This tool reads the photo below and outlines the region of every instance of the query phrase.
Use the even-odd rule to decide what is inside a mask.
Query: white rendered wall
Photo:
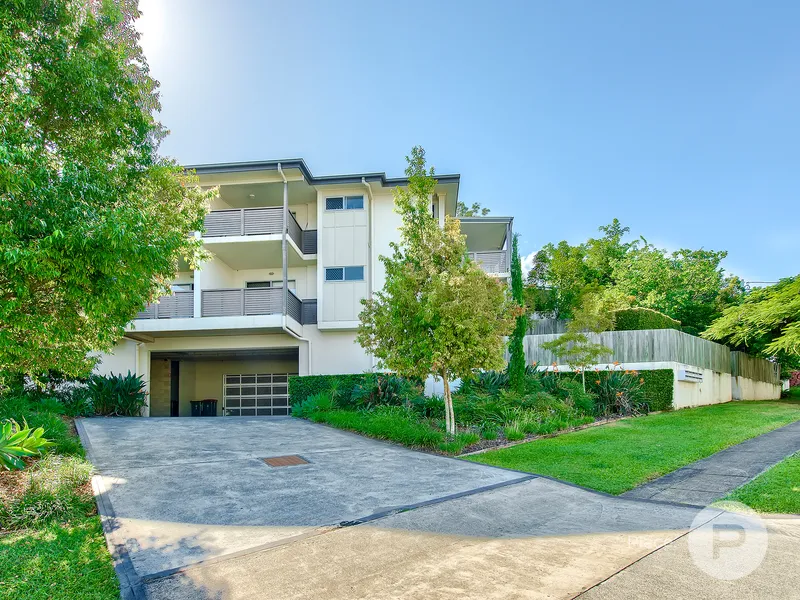
[[[782,385],[749,379],[740,376],[732,379],[732,398],[735,400],[770,400],[780,398]]]
[[[352,328],[356,326],[361,308],[360,300],[368,296],[368,284],[371,266],[369,259],[369,216],[370,204],[368,192],[363,186],[344,187],[338,186],[326,186],[319,191],[317,203],[318,207],[318,251],[319,261],[317,295],[319,301],[318,319],[320,326],[337,326],[345,328]],[[325,282],[325,267],[345,267],[347,266],[364,266],[364,280],[356,282]],[[329,211],[325,210],[326,198],[341,196],[364,196],[364,210],[343,210]]]
[[[110,353],[98,353],[99,360],[93,371],[98,374],[107,376],[112,373],[117,374],[127,374],[127,372],[136,373],[137,368],[136,359],[137,345],[135,341],[123,338],[116,345]]]

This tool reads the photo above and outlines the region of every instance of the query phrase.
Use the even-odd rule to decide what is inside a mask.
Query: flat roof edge
[[[279,163],[282,169],[299,169],[302,173],[304,178],[312,185],[327,185],[359,183],[364,179],[370,182],[377,181],[387,188],[408,185],[408,178],[387,178],[385,173],[363,173],[336,175],[315,177],[308,168],[303,159],[288,159],[287,160],[257,161],[184,165],[185,169],[194,171],[199,175],[204,175],[256,171],[277,170]],[[439,184],[460,184],[460,174],[447,174],[434,177]]]

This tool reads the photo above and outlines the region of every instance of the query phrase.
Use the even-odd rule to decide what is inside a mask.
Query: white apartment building
[[[407,185],[405,178],[387,178],[383,172],[314,177],[301,159],[293,160],[188,166],[196,171],[202,186],[219,186],[219,191],[205,220],[205,232],[196,234],[213,257],[194,272],[183,264],[172,286],[173,294],[144,309],[130,325],[112,353],[101,355],[98,373],[138,373],[147,383],[150,416],[189,416],[194,400],[215,399],[217,415],[250,416],[289,415],[288,376],[295,375],[359,373],[374,369],[374,360],[355,341],[361,300],[383,287],[385,274],[379,255],[390,255],[390,241],[398,241],[399,215],[394,212],[392,188]],[[512,217],[462,217],[461,226],[470,254],[486,272],[503,279],[509,276]],[[441,175],[431,200],[431,211],[443,224],[445,214],[455,215],[460,175]]]

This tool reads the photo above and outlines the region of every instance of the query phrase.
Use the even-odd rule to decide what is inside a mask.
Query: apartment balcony
[[[282,314],[282,308],[283,288],[228,288],[224,289],[205,290],[201,291],[201,317],[218,317],[264,315]],[[307,324],[316,323],[316,299],[301,300],[289,289],[287,296],[287,314],[300,324]]]
[[[283,207],[260,207],[258,208],[243,208],[213,211],[206,215],[204,224],[205,228],[204,239],[215,238],[273,235],[281,235],[283,222]],[[302,254],[312,255],[317,253],[317,230],[303,230],[290,212],[287,224],[288,235]]]
[[[268,315],[282,315],[282,288],[227,288],[201,291],[201,317],[226,317]],[[181,319],[194,317],[194,291],[179,291],[170,296],[164,296],[157,302],[149,305],[135,316],[137,320],[160,319]],[[313,324],[317,322],[317,299],[300,300],[293,291],[288,290],[287,314],[300,324]]]
[[[508,253],[503,249],[498,251],[472,252],[468,253],[469,258],[475,262],[482,270],[488,274],[497,275],[509,273]]]
[[[161,297],[158,302],[150,304],[142,311],[137,314],[136,319],[161,319],[192,318],[194,315],[194,291],[176,291],[170,296]]]

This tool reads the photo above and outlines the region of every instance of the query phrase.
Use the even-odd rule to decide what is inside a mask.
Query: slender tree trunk
[[[582,369],[581,372],[582,375],[583,391],[586,392],[585,375],[585,369]]]
[[[446,431],[448,436],[452,436],[455,435],[455,428],[454,413],[449,383],[446,374],[442,373],[442,377],[444,386],[444,398],[446,419]]]

